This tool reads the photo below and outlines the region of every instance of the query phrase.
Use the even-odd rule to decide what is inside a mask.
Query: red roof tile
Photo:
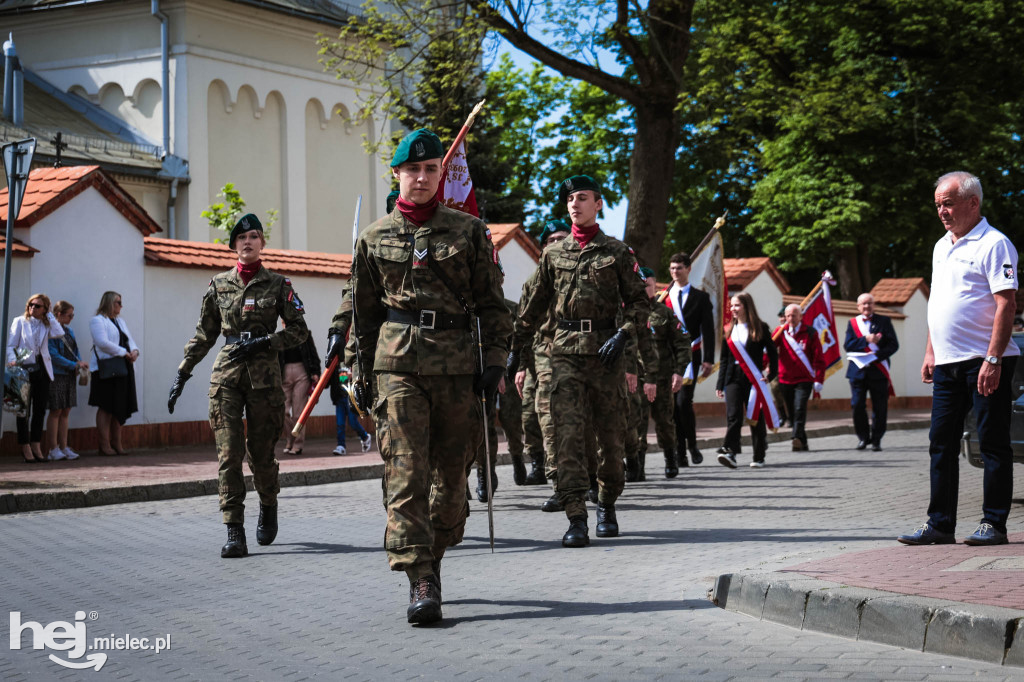
[[[144,260],[149,265],[155,265],[220,270],[226,270],[234,267],[237,261],[236,254],[225,245],[205,242],[186,241],[147,237],[144,241]],[[290,276],[310,276],[348,278],[351,270],[351,255],[276,249],[264,249],[261,262],[269,269]]]
[[[34,254],[39,252],[39,250],[26,245],[19,240],[15,239],[12,256],[27,257],[31,258]],[[0,254],[4,253],[6,249],[6,239],[4,236],[0,236]]]
[[[96,165],[53,168],[39,168],[31,170],[17,221],[17,228],[30,227],[52,213],[89,187],[94,187],[130,222],[146,236],[162,230],[142,207],[109,176]],[[4,188],[0,193],[0,223],[6,228],[9,200],[8,189]]]
[[[850,317],[856,316],[859,312],[855,301],[842,300],[833,298],[832,301],[834,315],[844,315]],[[879,314],[895,319],[905,319],[906,315],[876,304],[875,311]],[[783,295],[783,305],[786,306],[792,303],[801,304],[804,297],[796,295]]]
[[[769,257],[755,257],[753,258],[723,258],[723,264],[726,278],[729,289],[733,291],[744,289],[749,284],[762,272],[766,270],[783,293],[789,292],[791,288],[788,282]]]
[[[916,277],[914,278],[884,278],[879,280],[870,292],[874,297],[876,304],[888,306],[902,306],[906,304],[917,290],[921,290],[928,299],[930,290],[924,278]]]
[[[506,224],[499,223],[487,224],[491,232],[493,244],[499,251],[508,243],[513,240],[519,243],[535,262],[539,260],[541,253],[540,247],[537,243],[524,229],[521,223]]]

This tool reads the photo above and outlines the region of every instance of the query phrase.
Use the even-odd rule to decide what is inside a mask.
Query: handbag
[[[127,362],[123,356],[119,356],[103,359],[99,358],[95,347],[92,348],[97,359],[99,379],[106,379],[122,377],[127,376],[128,372]]]
[[[88,367],[82,366],[78,368],[78,384],[82,386],[87,386],[89,383],[90,373]]]

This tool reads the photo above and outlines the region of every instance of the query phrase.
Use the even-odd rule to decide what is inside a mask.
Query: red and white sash
[[[889,396],[895,396],[895,393],[889,370],[890,365],[888,360],[878,360],[877,355],[878,348],[877,344],[871,343],[867,343],[870,353],[847,353],[848,357],[860,368],[872,364],[880,370],[888,381],[889,387]],[[858,338],[863,338],[866,334],[870,333],[867,323],[860,314],[852,319],[852,327],[855,334]]]
[[[801,362],[806,369],[813,382],[817,383],[816,376],[813,367],[802,346],[796,340],[793,334],[791,334],[789,325],[786,325],[783,330],[783,336],[791,353]],[[820,397],[819,393],[815,391],[815,397]]]
[[[760,367],[756,365],[747,352],[744,343],[735,343],[732,336],[736,334],[736,328],[727,341],[729,348],[751,385],[751,389],[747,405],[746,418],[754,423],[760,415],[764,415],[767,428],[777,429],[780,421],[768,385],[763,376]]]
[[[684,384],[694,383],[695,378],[695,374],[694,370],[695,362],[691,359],[691,361],[687,366],[684,376]],[[696,356],[696,352],[702,348],[702,336],[699,336],[691,342],[691,358],[695,358]]]

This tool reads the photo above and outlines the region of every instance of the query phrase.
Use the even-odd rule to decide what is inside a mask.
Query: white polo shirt
[[[932,282],[928,305],[928,326],[937,366],[986,356],[992,335],[996,307],[994,294],[1006,290],[1017,290],[1018,251],[1008,238],[983,219],[968,234],[953,243],[951,233],[947,232],[934,246]],[[1021,353],[1011,338],[1003,356],[1015,356]]]

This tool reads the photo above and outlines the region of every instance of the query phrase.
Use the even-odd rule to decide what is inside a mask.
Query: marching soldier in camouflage
[[[512,321],[501,294],[498,260],[487,227],[481,220],[438,204],[437,193],[444,150],[436,134],[420,129],[403,138],[392,160],[392,173],[401,186],[395,212],[373,223],[357,239],[352,270],[353,327],[358,341],[357,367],[365,379],[372,370],[375,381],[370,397],[384,465],[383,500],[388,516],[384,542],[391,570],[406,572],[411,584],[407,621],[427,624],[442,619],[440,565],[446,549],[461,542],[469,508],[465,496],[467,476],[482,438],[481,394],[493,398],[504,370]],[[475,318],[479,318],[485,367],[480,374]],[[333,351],[339,345],[336,332],[331,334]]]
[[[655,383],[657,396],[649,404],[649,411],[654,420],[657,442],[665,454],[666,468],[677,460],[668,456],[676,450],[673,395],[682,388],[686,369],[691,359],[690,337],[669,308],[663,304],[664,292],[659,295],[653,270],[641,267],[641,272],[646,278],[646,292],[650,301],[650,313],[648,327],[658,360],[654,368],[643,367],[642,371],[646,381]],[[643,444],[646,445],[648,417],[645,409],[642,421]],[[644,457],[640,457],[636,480],[644,480],[642,465]],[[627,480],[631,479],[630,472],[627,466]]]
[[[595,219],[603,206],[599,184],[588,176],[573,176],[561,184],[560,200],[565,202],[573,222],[572,236],[542,253],[535,286],[522,301],[508,369],[517,370],[518,350],[526,345],[553,310],[556,326],[552,349],[551,411],[555,428],[557,467],[557,490],[571,524],[561,541],[565,547],[583,547],[589,543],[585,497],[589,484],[583,449],[586,426],[585,410],[590,412],[600,448],[598,469],[599,491],[597,537],[615,537],[619,531],[614,505],[624,486],[623,447],[626,408],[622,352],[631,330],[646,326],[649,308],[635,256],[625,244],[602,233]],[[646,335],[638,337],[640,355],[653,364],[655,354]],[[617,327],[615,318],[622,309],[624,323]],[[585,394],[589,398],[583,406],[579,398]]]
[[[245,557],[248,553],[244,530],[244,500],[246,492],[242,463],[247,456],[261,504],[256,538],[260,545],[271,545],[277,534],[278,463],[273,452],[284,422],[284,403],[278,351],[302,344],[308,336],[303,306],[287,278],[261,266],[260,256],[265,244],[262,226],[256,216],[248,213],[237,222],[230,234],[229,245],[239,255],[236,268],[214,276],[203,299],[195,334],[185,346],[184,355],[169,395],[168,408],[171,413],[195,365],[201,361],[223,334],[224,344],[217,354],[210,381],[209,420],[215,435],[219,461],[218,484],[220,509],[228,529],[228,541],[220,551],[223,558]],[[284,328],[276,332],[279,318],[285,320]]]
[[[656,389],[639,357],[637,335],[644,333],[644,329],[638,329],[631,333],[624,352],[624,360],[626,371],[626,384],[628,411],[627,416],[627,429],[624,442],[625,464],[625,481],[630,482],[645,480],[643,471],[647,447],[647,425],[649,421],[649,406]],[[643,275],[645,268],[641,268]]]

